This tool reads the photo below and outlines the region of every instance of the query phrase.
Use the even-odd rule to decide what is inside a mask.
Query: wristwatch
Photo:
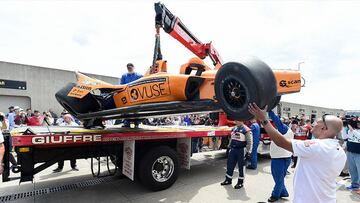
[[[268,124],[268,120],[266,119],[259,122],[264,126]]]

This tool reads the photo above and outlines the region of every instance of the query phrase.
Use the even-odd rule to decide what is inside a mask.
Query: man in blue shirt
[[[143,76],[139,74],[134,71],[134,69],[135,69],[133,64],[132,63],[128,63],[127,66],[128,73],[123,74],[121,78],[120,79],[120,83],[121,85],[129,83],[134,81],[137,80]]]
[[[12,105],[10,108],[9,106],[9,112],[7,116],[7,118],[9,122],[9,131],[11,131],[15,126],[15,118],[16,114],[15,111],[21,109],[17,106],[13,107]]]
[[[253,145],[251,155],[251,161],[250,165],[247,166],[247,169],[250,169],[255,170],[257,167],[257,151],[260,139],[260,127],[255,118],[251,120],[251,125],[250,127],[252,132],[253,138]]]
[[[128,73],[123,74],[121,78],[120,79],[120,84],[123,85],[132,82],[141,78],[142,76],[134,71],[134,65],[132,63],[128,63],[127,66]],[[130,123],[128,119],[127,121],[125,118],[123,127],[130,127]],[[136,128],[139,124],[139,122],[137,121],[135,121],[135,126]]]

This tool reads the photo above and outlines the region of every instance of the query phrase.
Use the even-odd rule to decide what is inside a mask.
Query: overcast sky
[[[301,67],[301,71],[306,80],[306,86],[300,93],[283,96],[284,101],[341,109],[360,109],[360,1],[335,2],[321,1],[208,1],[180,1],[164,0],[165,5],[203,42],[212,41],[222,57],[224,61],[235,61],[246,55],[256,56],[275,69],[296,69],[299,62],[305,62]],[[126,72],[125,64],[131,62],[135,64],[137,72],[144,73],[151,63],[154,44],[154,1],[57,1],[53,2],[43,1],[0,1],[0,61],[4,61],[99,74],[117,77]],[[166,33],[162,32],[161,41],[163,56],[168,62],[168,72],[177,73],[181,65],[194,55]]]

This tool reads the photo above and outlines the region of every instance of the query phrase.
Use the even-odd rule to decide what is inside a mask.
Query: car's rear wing
[[[278,95],[282,95],[291,93],[300,92],[302,85],[302,81],[301,83],[302,78],[300,72],[301,71],[293,70],[273,70],[277,83],[277,89]]]

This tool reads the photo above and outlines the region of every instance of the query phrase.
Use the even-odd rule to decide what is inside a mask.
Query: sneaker
[[[245,167],[247,168],[245,169],[256,170],[256,168],[251,166],[252,165],[249,165]]]
[[[232,181],[226,180],[220,184],[223,185],[228,185],[232,184]]]
[[[62,168],[57,168],[52,171],[55,173],[57,173],[62,171]]]
[[[341,172],[339,176],[341,177],[345,177],[349,176],[349,173],[347,173]]]
[[[280,199],[278,198],[276,198],[271,196],[268,200],[268,202],[274,202]]]
[[[80,170],[76,167],[73,167],[72,170],[74,171],[78,171]]]
[[[359,187],[354,187],[353,185],[349,185],[351,186],[346,187],[346,189],[351,191],[355,191],[359,189]]]
[[[234,189],[239,189],[243,187],[243,184],[241,183],[237,183],[234,187]]]

